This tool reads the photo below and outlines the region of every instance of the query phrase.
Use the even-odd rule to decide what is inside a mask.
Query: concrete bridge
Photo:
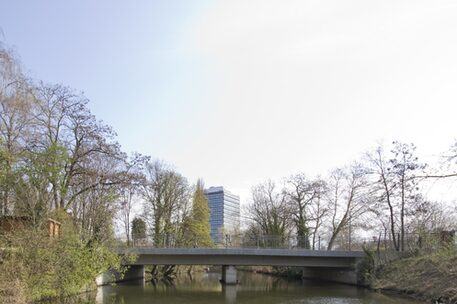
[[[144,265],[222,265],[222,282],[229,284],[237,284],[236,266],[276,266],[303,267],[303,274],[304,278],[320,279],[352,284],[357,284],[357,278],[355,270],[356,261],[366,256],[362,251],[326,251],[299,249],[264,249],[242,248],[161,248],[139,247],[135,248],[118,248],[118,254],[134,253],[138,257],[131,265],[130,270],[125,274],[125,279],[144,278]]]

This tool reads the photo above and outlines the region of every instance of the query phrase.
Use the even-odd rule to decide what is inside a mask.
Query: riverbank
[[[123,270],[122,259],[135,258],[129,255],[122,258],[112,249],[114,245],[108,237],[105,242],[93,241],[81,241],[83,237],[74,223],[74,219],[62,212],[55,212],[54,216],[62,225],[62,233],[59,238],[49,237],[46,231],[40,228],[24,227],[13,232],[4,233],[0,235],[0,303],[7,303],[16,304],[31,303],[47,299],[63,297],[96,289],[95,280],[99,274],[111,269]]]
[[[372,289],[389,294],[396,293],[432,303],[436,303],[457,304],[457,252],[454,250],[443,250],[435,253],[413,256],[396,260],[380,266],[375,269],[369,284]]]
[[[457,251],[453,250],[442,250],[433,254],[422,254],[399,259],[378,265],[372,272],[367,279],[362,285],[373,291],[391,296],[399,296],[429,303],[457,304]],[[288,268],[258,267],[242,267],[243,271],[269,275],[278,277],[300,279],[302,274],[299,269]]]

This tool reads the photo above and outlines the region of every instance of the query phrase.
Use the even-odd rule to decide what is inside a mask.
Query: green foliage
[[[20,290],[27,301],[79,292],[82,287],[92,284],[97,274],[109,268],[116,267],[120,264],[119,257],[109,250],[113,235],[114,204],[123,188],[128,186],[140,176],[130,173],[135,165],[131,164],[115,140],[115,134],[110,127],[100,122],[90,112],[86,97],[65,86],[32,81],[22,73],[21,66],[14,55],[0,44],[0,83],[9,85],[0,88],[0,179],[0,215],[23,216],[28,225],[25,229],[0,236],[0,296],[20,298],[15,292]],[[48,237],[46,228],[48,216],[62,222],[62,237],[58,240]],[[63,210],[72,212],[74,217],[70,218]],[[14,291],[9,286],[18,286]]]
[[[193,196],[192,205],[192,209],[191,216],[184,219],[183,224],[184,237],[183,243],[186,245],[202,247],[209,247],[213,246],[210,234],[210,226],[209,222],[210,210],[208,206],[208,201],[205,195],[203,183],[200,179],[197,183],[196,189]]]
[[[359,284],[364,285],[369,285],[373,277],[375,270],[375,259],[374,252],[368,249],[363,248],[365,249],[363,249],[366,255],[363,259],[359,260],[357,264],[356,265],[356,271],[359,283]]]
[[[68,159],[68,153],[66,148],[56,143],[52,143],[51,145],[44,150],[31,155],[31,164],[35,174],[30,174],[36,178],[40,178],[44,177],[49,180],[50,183],[56,184],[62,179],[63,171],[64,166]]]
[[[62,223],[62,233],[60,239],[50,238],[47,234],[46,227],[36,228],[28,228],[3,237],[3,239],[8,241],[0,245],[10,248],[11,253],[4,257],[3,261],[0,265],[0,283],[13,278],[19,279],[21,286],[24,286],[26,300],[33,301],[45,298],[75,294],[94,284],[95,277],[113,266],[120,269],[120,257],[104,245],[96,242],[88,244],[83,243],[72,219],[60,211],[56,216]],[[7,273],[7,269],[14,269],[13,273]]]
[[[2,147],[3,142],[0,137],[0,214],[4,213],[5,214],[7,213],[9,208],[8,204],[9,192],[13,187],[17,179],[17,176],[11,167],[12,167],[13,158],[6,148]]]
[[[1,139],[0,141],[0,187],[2,187],[6,182],[6,178],[7,172],[6,167],[7,169],[7,160],[8,156],[6,150],[2,149],[1,146]],[[0,211],[1,213],[1,209]]]
[[[209,222],[210,210],[208,206],[208,201],[204,193],[204,188],[203,184],[200,179],[197,183],[196,189],[193,197],[192,212],[192,216],[195,221],[205,224],[207,224],[207,231],[209,234]]]
[[[146,230],[147,230],[145,221],[142,219],[137,217],[133,219],[132,224],[131,232],[133,240],[144,239],[146,238]]]
[[[1,138],[0,141],[0,182],[3,182],[4,178],[6,174],[6,164],[8,159],[8,155],[6,150],[1,147]]]

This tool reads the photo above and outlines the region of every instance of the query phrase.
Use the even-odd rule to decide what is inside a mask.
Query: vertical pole
[[[230,242],[229,237],[229,235],[227,234],[225,234],[225,248],[228,248],[229,242]]]
[[[318,239],[318,250],[321,250],[321,237],[319,234]]]

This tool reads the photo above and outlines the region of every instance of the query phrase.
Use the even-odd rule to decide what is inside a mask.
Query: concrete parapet
[[[312,267],[345,268],[352,268],[357,260],[366,256],[363,252],[322,251],[302,250],[264,249],[230,249],[208,248],[133,248],[128,250],[122,249],[118,250],[118,254],[133,253],[139,257],[131,264],[136,265],[223,265],[246,266],[259,266]]]

